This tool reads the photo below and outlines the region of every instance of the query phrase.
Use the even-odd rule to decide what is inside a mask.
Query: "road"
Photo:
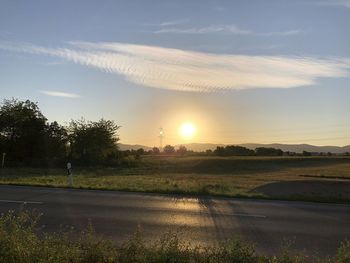
[[[216,243],[221,240],[238,236],[242,239],[254,243],[258,251],[271,254],[277,252],[284,240],[293,241],[293,251],[300,251],[306,249],[308,254],[316,250],[322,255],[334,254],[341,240],[350,239],[350,205],[322,204],[316,203],[252,200],[204,197],[200,198],[189,198],[185,197],[154,194],[131,193],[107,191],[60,189],[36,187],[12,186],[0,186],[0,212],[23,209],[36,210],[43,213],[41,222],[44,226],[44,231],[56,231],[63,227],[73,226],[78,230],[82,230],[91,221],[97,233],[117,241],[124,241],[139,227],[146,237],[153,239],[169,230],[177,231],[184,240],[203,245]]]

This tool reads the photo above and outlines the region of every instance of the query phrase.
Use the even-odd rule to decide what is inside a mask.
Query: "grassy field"
[[[350,203],[350,158],[344,157],[182,157],[146,156],[137,161],[130,159],[129,165],[119,168],[93,168],[87,169],[77,168],[73,170],[75,188],[133,191],[163,193],[173,193],[211,195],[238,197],[317,201],[326,202],[341,202]],[[18,169],[2,169],[0,179],[0,184],[10,184],[67,187],[67,177],[64,169]]]
[[[350,241],[345,241],[340,244],[336,254],[332,257],[318,257],[316,253],[309,255],[302,254],[292,255],[289,251],[288,246],[282,248],[280,253],[275,255],[265,255],[257,254],[253,246],[242,242],[236,239],[224,242],[217,246],[199,247],[181,241],[175,233],[168,232],[155,241],[150,241],[143,238],[141,232],[137,232],[132,238],[121,244],[115,244],[110,241],[99,238],[94,232],[92,226],[81,233],[65,232],[46,234],[40,234],[40,225],[37,224],[39,217],[30,213],[22,212],[16,214],[10,212],[0,216],[0,262],[33,263],[105,263],[146,263],[150,262],[157,263],[223,263],[227,262],[244,263],[298,263],[307,262],[330,263],[350,263]]]

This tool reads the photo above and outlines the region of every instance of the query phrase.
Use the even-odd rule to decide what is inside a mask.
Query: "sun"
[[[196,129],[194,125],[192,123],[188,122],[184,123],[180,126],[180,133],[182,137],[188,139],[192,138],[195,134],[196,133]]]

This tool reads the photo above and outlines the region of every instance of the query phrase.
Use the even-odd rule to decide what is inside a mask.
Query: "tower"
[[[159,132],[159,148],[161,151],[163,147],[163,143],[164,131],[162,127],[160,127]]]

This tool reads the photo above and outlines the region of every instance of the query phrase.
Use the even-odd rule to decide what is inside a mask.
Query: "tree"
[[[20,101],[16,99],[5,100],[4,101],[0,109],[0,130],[1,142],[3,149],[7,154],[8,158],[13,162],[18,162],[27,164],[31,164],[45,158],[46,153],[45,148],[46,119],[41,112],[37,104],[28,100],[24,101]]]
[[[174,147],[170,145],[166,145],[163,150],[165,152],[163,153],[170,154],[171,154],[175,153],[175,148]]]
[[[311,156],[311,153],[306,151],[303,151],[302,154],[304,156]]]
[[[281,156],[283,155],[283,151],[279,149],[271,148],[259,147],[255,149],[255,154],[259,156]]]
[[[208,149],[204,152],[208,155],[212,155],[213,151],[210,149]]]
[[[225,147],[225,149],[226,155],[233,156],[245,156],[254,155],[254,151],[251,150],[245,147],[239,146],[229,145]]]
[[[145,150],[142,148],[140,148],[136,150],[136,154],[140,155],[144,155],[145,154]]]
[[[46,125],[46,146],[47,158],[50,159],[57,159],[61,160],[65,159],[66,156],[68,152],[67,153],[68,134],[66,128],[60,125],[55,121],[51,123]]]
[[[181,145],[176,152],[180,155],[182,155],[182,156],[186,154],[187,152],[187,148],[186,147]]]
[[[119,137],[116,133],[120,126],[116,125],[114,121],[106,120],[102,119],[96,122],[87,122],[83,119],[75,121],[71,120],[69,127],[69,136],[71,143],[71,150],[73,158],[80,160],[83,164],[95,164],[100,163],[106,160],[109,156],[113,156],[117,150],[117,142],[119,141]]]
[[[214,152],[214,154],[221,156],[245,156],[254,155],[254,151],[244,147],[240,146],[229,145],[225,147],[222,147],[218,146]]]
[[[152,154],[157,154],[155,155],[160,154],[160,151],[158,147],[153,147],[152,150]]]
[[[216,146],[218,147],[214,150],[214,154],[217,155],[221,156],[225,156],[225,148],[220,146]]]

